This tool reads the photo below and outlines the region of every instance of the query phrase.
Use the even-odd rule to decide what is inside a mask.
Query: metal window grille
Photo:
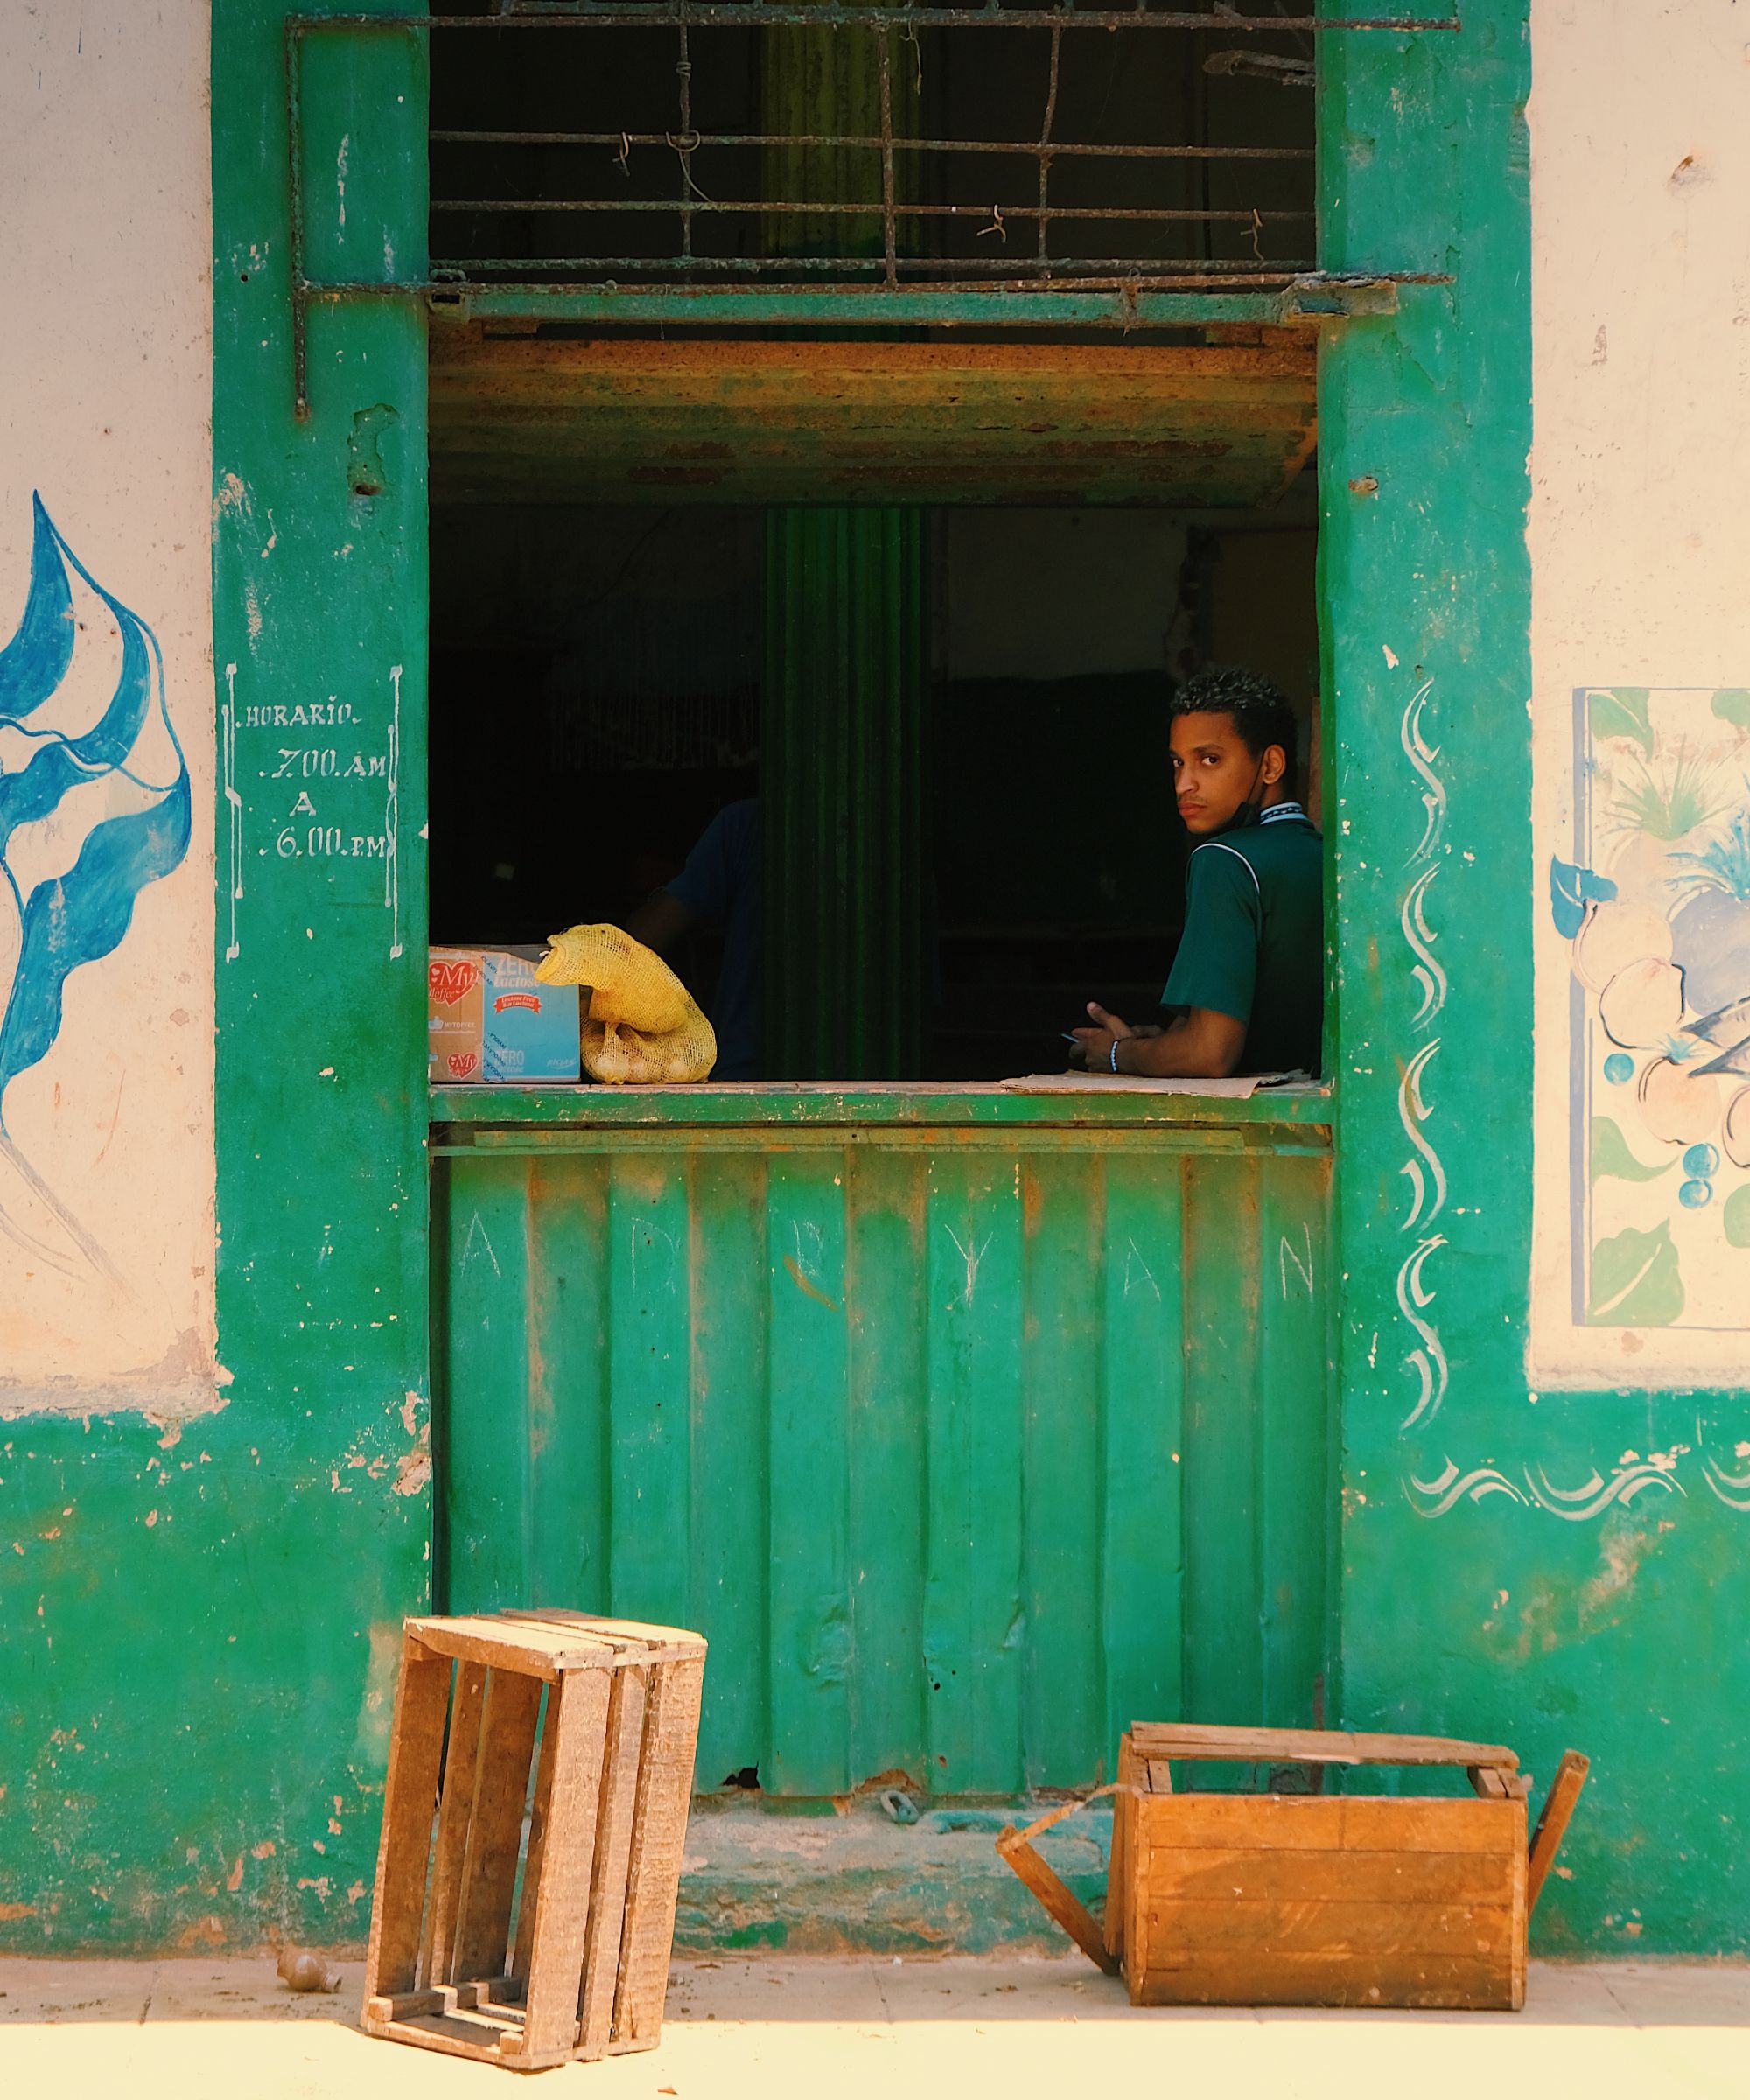
[[[1317,270],[1311,95],[1320,32],[1339,29],[1453,30],[1453,17],[1324,17],[1274,7],[1012,4],[953,7],[903,0],[504,0],[497,11],[430,16],[433,59],[431,278],[444,284],[851,286],[934,290],[1279,287]]]

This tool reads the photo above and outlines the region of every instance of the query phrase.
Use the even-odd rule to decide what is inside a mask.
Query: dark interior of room
[[[1277,678],[1306,720],[1316,676],[1312,523],[1296,515],[1194,520],[1172,513],[967,510],[934,514],[929,536],[931,665],[922,749],[928,939],[922,1067],[892,1078],[984,1079],[1054,1066],[1088,996],[1136,1018],[1153,1012],[1181,918],[1184,837],[1170,791],[1164,704],[1174,672],[1204,661],[1246,661]],[[454,506],[432,512],[431,938],[458,945],[530,942],[578,921],[619,920],[677,870],[708,820],[725,803],[758,792],[764,615],[761,513],[746,508]],[[678,962],[709,1012],[715,944],[701,932]]]

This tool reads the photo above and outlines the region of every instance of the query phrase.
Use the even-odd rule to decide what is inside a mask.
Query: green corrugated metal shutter
[[[576,1129],[493,1134],[438,1161],[438,1242],[446,1249],[436,1354],[449,1610],[543,1601],[700,1628],[711,1642],[697,1775],[706,1790],[750,1766],[774,1793],[836,1795],[895,1768],[943,1794],[1084,1786],[1109,1775],[1120,1730],[1138,1718],[1310,1726],[1320,1710],[1331,1512],[1326,1247],[1328,1132],[965,1127]]]

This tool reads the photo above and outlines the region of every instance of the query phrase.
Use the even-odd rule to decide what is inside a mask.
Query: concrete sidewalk
[[[655,2052],[543,2074],[538,2090],[608,2100],[948,2100],[1068,2099],[1130,2093],[1281,2100],[1566,2099],[1680,2100],[1750,2092],[1750,1967],[1646,1964],[1575,1967],[1533,1964],[1526,2012],[1508,2015],[1131,2011],[1121,1989],[1076,1956],[1044,1960],[704,1959],[676,1962],[663,2040]],[[346,1964],[337,1996],[293,1997],[266,1957],[158,1962],[0,1961],[0,2092],[9,2100],[315,2100],[367,2093],[374,2100],[511,2092],[503,2072],[364,2037],[355,2028],[360,1970]]]

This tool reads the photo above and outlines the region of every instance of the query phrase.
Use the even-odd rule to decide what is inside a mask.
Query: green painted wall
[[[1747,1519],[1718,1501],[1693,1458],[1700,1424],[1729,1446],[1750,1430],[1744,1394],[1530,1394],[1523,1365],[1531,1232],[1532,928],[1529,634],[1531,582],[1523,536],[1532,422],[1526,0],[1466,0],[1461,36],[1326,38],[1321,164],[1326,267],[1451,270],[1453,288],[1405,290],[1399,317],[1331,332],[1320,382],[1329,668],[1336,747],[1326,816],[1337,831],[1341,1116],[1339,1192],[1344,1482],[1342,1550],[1343,1712],[1350,1724],[1450,1730],[1513,1742],[1542,1780],[1570,1742],[1592,1754],[1594,1775],[1533,1935],[1536,1947],[1624,1954],[1745,1949],[1750,1909],[1739,1859],[1749,1802],[1750,1665],[1736,1631],[1750,1597]],[[1414,952],[1418,905],[1436,971]]]
[[[426,1421],[424,1001],[424,349],[419,317],[408,302],[363,303],[313,317],[310,419],[293,418],[282,5],[220,0],[214,16],[215,659],[235,806],[220,781],[217,915],[219,1353],[229,1376],[220,1410],[172,1432],[140,1418],[20,1420],[0,1440],[8,1580],[0,1670],[0,1944],[32,1950],[252,1944],[277,1931],[322,1942],[360,1938],[367,1923],[398,1617],[426,1597],[430,1508]],[[312,52],[304,89],[312,259],[365,275],[424,266],[424,52],[401,32]],[[400,667],[399,811],[389,808],[396,667]],[[385,904],[390,831],[398,845],[398,897]]]

